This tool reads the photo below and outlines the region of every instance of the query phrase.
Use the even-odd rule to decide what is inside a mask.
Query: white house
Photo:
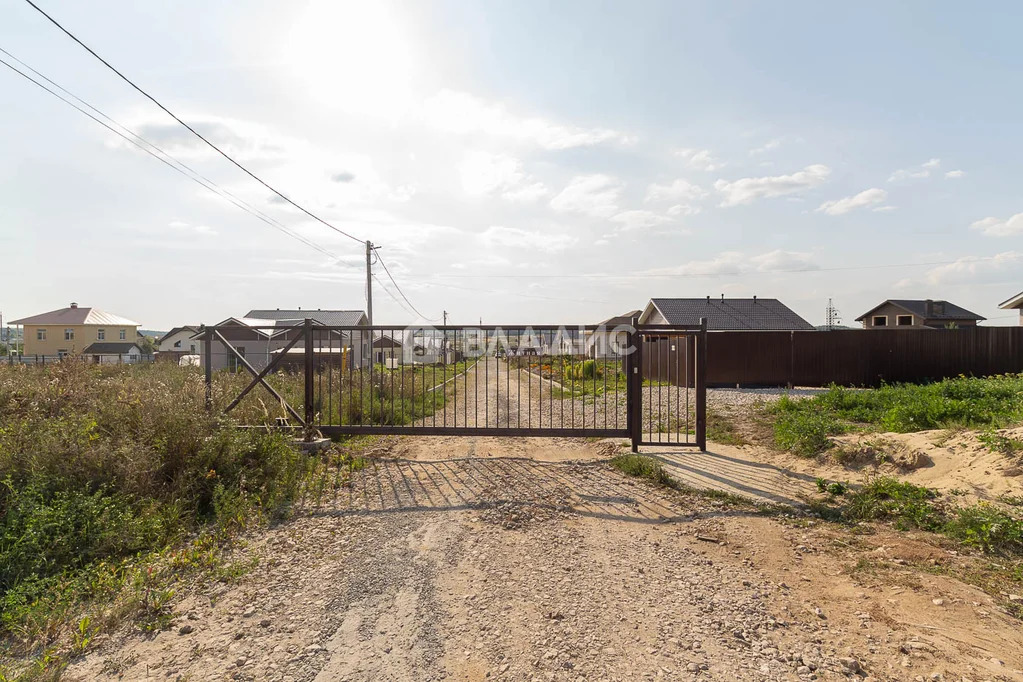
[[[624,314],[610,318],[600,323],[600,329],[586,332],[586,338],[585,342],[587,354],[594,357],[603,357],[616,356],[625,352],[629,345],[629,333],[625,328],[630,327],[634,318],[638,318],[643,311],[633,310]]]
[[[200,328],[196,325],[187,325],[171,329],[158,340],[156,348],[158,359],[179,362],[183,356],[196,356],[201,355],[202,341],[194,338]]]

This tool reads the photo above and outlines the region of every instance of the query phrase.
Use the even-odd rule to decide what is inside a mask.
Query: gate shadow
[[[691,519],[695,515],[681,504],[643,482],[628,480],[599,461],[573,462],[543,462],[520,457],[465,458],[425,461],[373,457],[366,459],[366,467],[352,473],[349,485],[341,487],[334,493],[307,500],[301,511],[308,515],[350,516],[439,511],[491,510],[513,513],[519,510],[539,516],[545,513],[570,512],[581,516],[646,524],[654,524]]]
[[[666,448],[661,446],[653,448],[643,448],[642,453],[659,460],[670,475],[681,483],[698,489],[719,491],[744,496],[758,501],[798,507],[806,505],[806,498],[816,490],[815,477],[766,463],[750,461],[711,450],[702,452],[688,448]]]

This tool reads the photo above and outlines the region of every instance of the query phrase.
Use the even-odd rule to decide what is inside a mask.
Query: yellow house
[[[95,308],[83,308],[72,302],[69,307],[12,321],[10,324],[23,326],[24,356],[57,356],[86,354],[95,355],[96,362],[103,362],[105,357],[140,355],[137,343],[137,335],[139,323]]]

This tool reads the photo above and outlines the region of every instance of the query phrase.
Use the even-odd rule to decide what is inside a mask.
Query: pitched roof
[[[73,303],[70,307],[60,309],[16,320],[12,320],[9,324],[20,325],[58,325],[62,324],[81,325],[140,326],[138,323],[123,317],[94,308],[88,307],[80,307]]]
[[[602,326],[607,327],[613,327],[621,325],[629,325],[634,317],[639,317],[643,311],[641,310],[633,310],[623,314],[609,318],[599,324]]]
[[[649,304],[657,308],[668,324],[697,325],[702,317],[708,319],[708,330],[814,330],[813,326],[778,300],[769,298],[652,298]]]
[[[128,354],[133,350],[140,350],[136,343],[122,342],[95,342],[84,349],[82,354]]]
[[[932,300],[902,299],[889,299],[869,310],[857,318],[856,321],[861,321],[883,305],[891,304],[924,319],[939,320],[971,320],[980,321],[986,318],[947,301],[936,299]],[[933,307],[929,310],[929,304],[939,304],[943,306],[940,312]]]
[[[175,327],[168,331],[157,340],[157,343],[161,343],[168,338],[180,332],[186,331],[195,334],[199,329],[199,325],[182,325],[184,326]]]
[[[1018,309],[1023,308],[1023,292],[1022,292],[1014,296],[999,304],[999,309]]]
[[[310,318],[326,326],[353,326],[361,324],[365,314],[362,310],[295,310],[273,309],[271,310],[251,310],[246,314],[245,318],[257,318],[278,321],[293,321],[300,324],[305,318]]]

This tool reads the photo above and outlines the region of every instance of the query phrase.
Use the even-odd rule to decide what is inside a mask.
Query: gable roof
[[[139,326],[139,323],[128,319],[96,308],[86,307],[79,307],[76,303],[68,307],[28,317],[10,321],[14,325],[58,325],[63,324],[80,325]]]
[[[199,329],[199,325],[182,325],[184,326],[175,327],[167,332],[157,340],[157,343],[162,343],[167,339],[180,332],[188,332],[191,334],[197,333]]]
[[[708,330],[815,330],[813,326],[777,299],[767,298],[652,298],[643,313],[641,323],[646,322],[655,307],[669,324],[686,325],[698,325],[701,318],[707,318]]]
[[[366,313],[360,310],[288,310],[280,309],[264,310],[258,309],[249,311],[245,317],[277,321],[291,321],[299,325],[305,318],[310,318],[325,326],[353,326],[365,324]]]
[[[600,323],[601,326],[608,327],[612,327],[631,324],[633,318],[638,317],[642,314],[643,310],[633,310],[610,318]]]
[[[998,305],[1000,309],[1018,309],[1023,308],[1023,292],[1021,292]]]
[[[82,352],[84,354],[128,354],[133,350],[140,351],[139,347],[135,343],[125,342],[95,342],[85,348]]]
[[[887,304],[891,304],[923,319],[938,320],[970,320],[979,321],[987,319],[947,301],[936,299],[932,300],[902,299],[888,299],[855,319],[860,322],[879,308]],[[943,304],[944,308],[943,312],[939,313],[933,309],[928,310],[928,304]]]

